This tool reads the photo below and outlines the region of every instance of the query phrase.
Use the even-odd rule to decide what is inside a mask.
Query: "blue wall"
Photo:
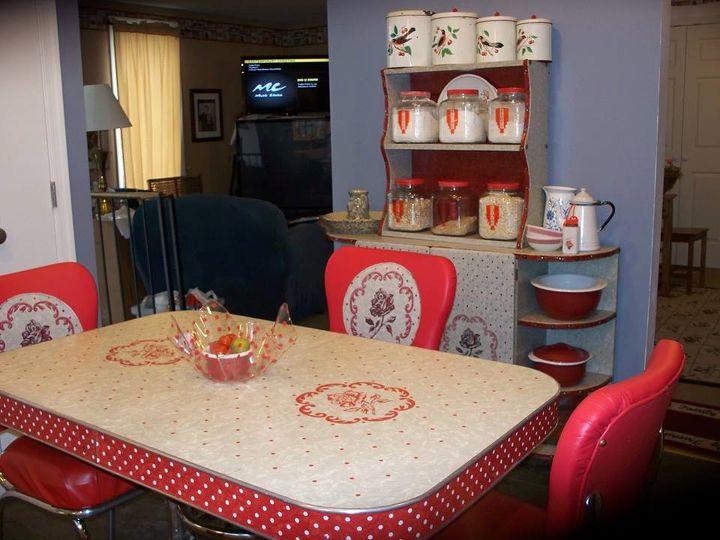
[[[97,266],[95,258],[95,246],[91,208],[90,187],[84,112],[84,97],[82,81],[82,65],[80,43],[79,10],[76,0],[57,0],[56,5],[57,10],[59,49],[62,74],[63,100],[65,112],[65,123],[75,244],[76,260],[81,263],[97,278]]]
[[[619,381],[641,371],[653,342],[657,282],[658,246],[661,192],[655,188],[660,180],[663,128],[660,116],[662,65],[669,32],[669,2],[665,0],[608,0],[601,2],[586,0],[506,0],[500,3],[503,13],[522,19],[535,15],[553,20],[553,59],[550,72],[549,153],[549,184],[583,186],[597,199],[612,200],[618,209],[614,219],[601,234],[601,243],[620,246],[615,376]],[[367,0],[360,2],[328,0],[328,24],[331,76],[332,153],[334,209],[344,209],[349,188],[368,188],[372,210],[382,209],[386,178],[380,147],[384,106],[380,70],[385,67],[385,16],[388,11],[407,9],[450,11],[453,7],[486,16],[498,9],[498,2],[474,1],[429,1],[409,7],[407,1]]]

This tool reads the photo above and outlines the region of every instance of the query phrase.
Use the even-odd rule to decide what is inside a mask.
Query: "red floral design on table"
[[[486,321],[481,316],[468,316],[464,314],[459,314],[452,319],[446,327],[441,341],[440,350],[446,352],[458,353],[468,356],[497,360],[498,337],[489,327]],[[451,343],[457,344],[451,351]]]
[[[168,365],[173,364],[185,359],[181,352],[167,339],[147,339],[143,340],[137,340],[128,344],[120,345],[110,348],[105,360],[119,363],[126,366]]]
[[[394,538],[400,540],[413,540],[429,538],[460,512],[469,507],[497,483],[505,472],[528,455],[557,425],[558,413],[556,400],[528,420],[524,425],[447,481],[421,498],[403,506],[350,513],[309,508],[266,494],[239,482],[224,479],[152,451],[87,428],[6,397],[0,396],[0,422],[15,428],[130,480],[203,510],[222,519],[273,539],[296,538]],[[55,436],[61,432],[63,445]]]
[[[359,422],[373,422],[389,420],[396,417],[400,412],[408,410],[415,406],[415,400],[406,389],[398,387],[388,387],[376,382],[368,381],[359,381],[351,383],[330,383],[318,386],[315,390],[303,393],[296,397],[296,401],[300,406],[300,412],[310,417],[323,418],[329,422],[341,424],[351,424]]]
[[[417,284],[409,271],[399,264],[383,263],[371,266],[358,273],[350,284],[343,300],[343,317],[346,331],[348,334],[408,345],[412,344],[418,329],[421,312],[421,304]]]
[[[40,293],[14,295],[0,305],[0,352],[6,351],[71,335],[82,331],[82,326],[75,312],[66,304],[57,298],[52,296]]]

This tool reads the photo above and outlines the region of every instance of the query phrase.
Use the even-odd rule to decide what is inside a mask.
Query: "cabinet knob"
[[[0,244],[4,243],[7,237],[7,234],[5,230],[1,228],[0,229]]]

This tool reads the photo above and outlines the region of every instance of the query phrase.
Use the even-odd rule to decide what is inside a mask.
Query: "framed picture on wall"
[[[212,89],[208,90],[190,90],[191,104],[191,116],[192,142],[218,141],[223,139],[222,112],[222,103],[221,90],[217,89]]]

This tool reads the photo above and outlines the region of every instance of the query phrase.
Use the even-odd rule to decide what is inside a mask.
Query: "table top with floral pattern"
[[[195,497],[207,496],[205,484],[195,496],[186,482],[182,489],[148,464],[127,464],[137,452],[163,463],[165,473],[178,467],[240,489],[244,488],[306,508],[350,513],[399,507],[435,493],[483,459],[491,461],[485,490],[546,437],[558,419],[553,404],[560,388],[552,378],[529,368],[296,326],[297,342],[266,374],[246,382],[220,383],[206,379],[170,339],[171,317],[166,313],[137,319],[0,354],[0,421],[83,458],[193,504]],[[193,312],[175,313],[181,326],[190,328]]]

